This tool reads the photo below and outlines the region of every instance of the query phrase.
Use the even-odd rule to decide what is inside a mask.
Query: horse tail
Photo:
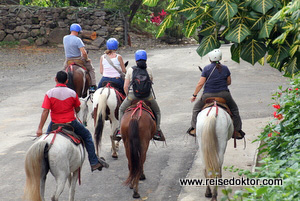
[[[47,173],[49,170],[48,162],[45,157],[45,152],[48,148],[48,143],[45,141],[39,141],[31,146],[27,152],[25,162],[26,182],[24,192],[24,200],[30,200],[41,201],[42,199],[40,189],[40,185],[41,177],[45,176],[45,172]]]
[[[95,132],[94,137],[95,135],[96,150],[98,154],[98,146],[102,144],[101,143],[103,131],[106,116],[107,98],[107,94],[100,94],[98,101],[98,106],[96,120]]]
[[[218,150],[218,142],[216,134],[216,116],[214,115],[209,115],[205,120],[203,127],[202,135],[201,140],[201,144],[203,156],[203,160],[204,160],[207,177],[213,178],[218,176],[220,174],[220,170],[221,166],[219,161]]]
[[[130,158],[129,162],[130,170],[129,175],[126,181],[125,182],[126,185],[128,185],[132,183],[138,182],[140,176],[142,172],[140,171],[142,171],[141,150],[141,146],[139,134],[139,127],[138,120],[136,119],[131,119],[130,123],[129,124],[129,140],[130,154]]]

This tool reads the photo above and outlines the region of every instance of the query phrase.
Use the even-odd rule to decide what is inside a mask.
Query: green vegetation
[[[90,4],[89,1],[85,0],[20,0],[20,4],[23,5],[27,5],[43,7],[62,7],[71,6],[82,7],[92,5],[94,4]]]
[[[13,48],[19,45],[19,41],[1,41],[0,43],[0,47],[11,48]]]
[[[223,192],[225,196],[222,199],[223,201],[228,200],[234,201],[243,200],[268,200],[272,201],[293,200],[300,200],[300,117],[300,76],[298,76],[292,80],[289,88],[283,90],[280,86],[279,91],[273,95],[273,106],[276,110],[274,113],[274,120],[269,123],[256,141],[260,141],[263,142],[259,154],[264,156],[264,160],[260,161],[261,166],[256,168],[256,172],[252,173],[248,170],[229,168],[232,171],[236,171],[241,176],[252,178],[283,178],[283,185],[273,186],[256,186],[245,189],[241,191],[236,191],[232,197],[231,194],[231,189],[224,189]]]
[[[254,65],[257,62],[263,65],[266,60],[272,67],[284,72],[288,77],[298,73],[300,70],[300,0],[201,0],[170,0],[166,10],[170,14],[164,20],[157,33],[157,37],[162,36],[166,29],[173,26],[174,20],[181,16],[184,18],[184,26],[183,31],[186,37],[190,37],[200,28],[200,34],[204,37],[201,41],[197,50],[199,55],[203,56],[212,50],[221,46],[218,35],[225,36],[225,39],[232,42],[231,50],[232,60],[240,63],[240,58]],[[155,6],[159,0],[144,0],[144,3],[149,6]]]

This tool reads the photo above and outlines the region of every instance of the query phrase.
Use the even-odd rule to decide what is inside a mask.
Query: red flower
[[[276,133],[279,135],[281,134],[277,131],[273,131]]]
[[[270,133],[269,132],[268,137],[272,137],[272,133]]]
[[[280,109],[280,105],[279,104],[277,105],[273,104],[272,106],[276,109]]]
[[[163,17],[164,17],[168,15],[164,10],[163,8],[162,11],[158,14]]]
[[[283,119],[283,115],[282,114],[278,114],[277,116],[278,120],[279,120]]]
[[[295,90],[298,90],[298,88],[295,88]]]
[[[273,114],[275,119],[276,117],[279,121],[280,120],[284,117],[283,116],[282,114],[277,114],[275,111]]]

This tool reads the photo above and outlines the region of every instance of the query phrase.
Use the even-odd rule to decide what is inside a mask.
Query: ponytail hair
[[[144,60],[140,60],[138,61],[137,62],[137,67],[138,67],[142,69],[146,69],[147,67],[146,61]]]
[[[104,54],[105,53],[106,54],[110,54],[116,51],[114,50],[105,50]]]
[[[220,61],[214,61],[210,63],[215,63],[216,65],[216,67],[220,73],[222,70],[222,63],[221,65]]]

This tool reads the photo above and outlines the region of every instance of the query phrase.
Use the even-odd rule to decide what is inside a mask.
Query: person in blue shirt
[[[83,31],[82,30],[81,25],[75,23],[70,26],[70,32],[72,32],[68,35],[64,36],[63,41],[64,48],[66,60],[64,64],[65,69],[67,66],[68,61],[77,60],[81,60],[83,65],[88,71],[89,74],[91,78],[91,82],[89,91],[92,93],[97,89],[96,85],[95,70],[91,63],[91,61],[88,57],[88,55],[83,42],[78,36],[79,32]]]
[[[193,111],[191,123],[191,127],[187,131],[190,135],[195,136],[196,132],[196,122],[198,113],[200,112],[205,104],[206,98],[213,97],[221,97],[225,99],[228,106],[232,113],[233,117],[233,121],[236,139],[242,139],[245,134],[242,130],[242,122],[239,113],[238,107],[232,97],[228,87],[231,83],[231,74],[227,66],[221,64],[220,61],[222,58],[222,53],[219,49],[215,49],[208,54],[211,64],[204,67],[201,77],[199,81],[191,98],[191,102],[195,102],[197,95],[204,86],[203,93],[201,97],[195,104],[193,108]]]

